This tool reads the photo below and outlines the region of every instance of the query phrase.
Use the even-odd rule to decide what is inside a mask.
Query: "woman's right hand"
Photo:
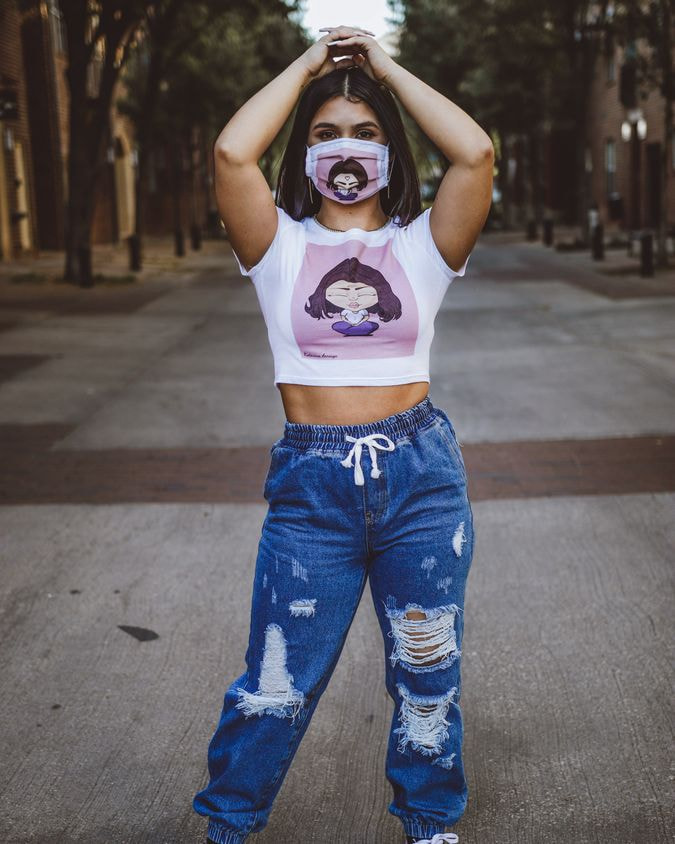
[[[346,67],[358,66],[352,55],[337,61],[333,60],[335,56],[344,55],[344,51],[338,46],[328,46],[328,42],[335,40],[329,33],[325,33],[321,38],[308,48],[306,52],[300,57],[313,78],[318,78],[334,70]],[[340,36],[346,38],[355,35],[375,35],[371,32],[360,28],[344,26],[339,26]]]

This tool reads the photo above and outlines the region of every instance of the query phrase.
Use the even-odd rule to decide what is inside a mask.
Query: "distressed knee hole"
[[[414,695],[402,684],[396,684],[402,699],[399,714],[401,725],[393,731],[399,735],[398,750],[404,752],[409,743],[413,749],[427,756],[436,755],[442,753],[442,746],[449,736],[447,716],[448,711],[457,693],[457,687],[453,687],[446,693],[436,696],[426,696]]]
[[[280,718],[290,716],[294,721],[304,703],[304,693],[293,686],[293,677],[287,670],[287,644],[280,626],[271,622],[265,630],[265,642],[261,666],[258,691],[250,692],[240,687],[237,691],[239,698],[236,707],[242,710],[247,718],[255,714],[261,716],[266,713]]]
[[[434,652],[438,651],[438,647],[432,644],[426,645],[409,649],[415,654],[430,654],[430,657]],[[405,613],[404,618],[412,620],[427,620],[427,616],[424,612],[417,610],[410,610]],[[427,641],[427,634],[424,629],[414,630],[410,630],[410,638],[416,640],[423,642]],[[428,661],[421,661],[420,664],[425,665],[431,665],[439,662],[445,657],[442,655],[430,658]]]
[[[416,605],[408,605],[403,611],[386,605],[386,611],[391,623],[392,629],[388,635],[393,635],[395,641],[390,658],[393,666],[399,660],[409,670],[418,672],[435,669],[449,665],[460,655],[455,630],[455,619],[460,607],[452,604],[432,609],[424,609]]]
[[[297,599],[290,602],[289,609],[291,615],[297,617],[311,617],[315,615],[315,610],[317,601],[316,597],[311,599]]]

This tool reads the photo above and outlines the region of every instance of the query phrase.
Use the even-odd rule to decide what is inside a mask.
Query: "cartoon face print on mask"
[[[328,174],[327,185],[333,192],[335,198],[345,201],[352,201],[358,198],[360,193],[368,184],[368,176],[363,166],[353,158],[348,158],[343,161],[337,162],[332,166]]]
[[[320,193],[328,198],[348,202],[365,199],[388,185],[390,177],[389,166],[389,144],[385,145],[372,141],[355,138],[338,138],[329,141],[325,141],[306,147],[305,172]]]
[[[305,305],[305,311],[312,317],[319,319],[339,313],[341,319],[331,324],[333,330],[345,336],[367,336],[373,334],[379,327],[379,323],[371,319],[371,315],[376,315],[384,323],[402,317],[402,307],[400,299],[394,293],[389,283],[378,270],[359,261],[356,257],[345,259],[324,275]]]

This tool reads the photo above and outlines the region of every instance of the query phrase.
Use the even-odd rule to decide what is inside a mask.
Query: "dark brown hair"
[[[393,95],[385,85],[374,80],[361,68],[354,66],[334,70],[310,82],[303,91],[298,101],[291,130],[281,163],[276,191],[276,203],[297,221],[320,211],[321,194],[313,189],[310,199],[308,180],[304,170],[307,139],[311,123],[318,109],[328,100],[339,95],[351,101],[361,100],[369,105],[377,116],[390,144],[391,174],[388,197],[386,187],[378,191],[382,210],[390,217],[400,216],[400,226],[405,226],[421,213],[422,209],[418,176],[399,110]]]

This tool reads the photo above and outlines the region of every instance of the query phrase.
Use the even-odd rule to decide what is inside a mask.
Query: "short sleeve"
[[[232,253],[242,276],[249,277],[254,280],[270,266],[274,266],[275,263],[281,263],[281,253],[290,230],[297,228],[300,224],[295,220],[283,209],[275,204],[278,220],[277,228],[273,240],[265,253],[256,265],[247,270],[233,249]]]
[[[409,248],[417,250],[422,249],[445,281],[451,281],[456,277],[464,276],[471,253],[467,257],[462,266],[457,270],[452,269],[446,262],[433,239],[430,227],[430,217],[431,207],[428,207],[402,230],[404,239],[408,241]]]

